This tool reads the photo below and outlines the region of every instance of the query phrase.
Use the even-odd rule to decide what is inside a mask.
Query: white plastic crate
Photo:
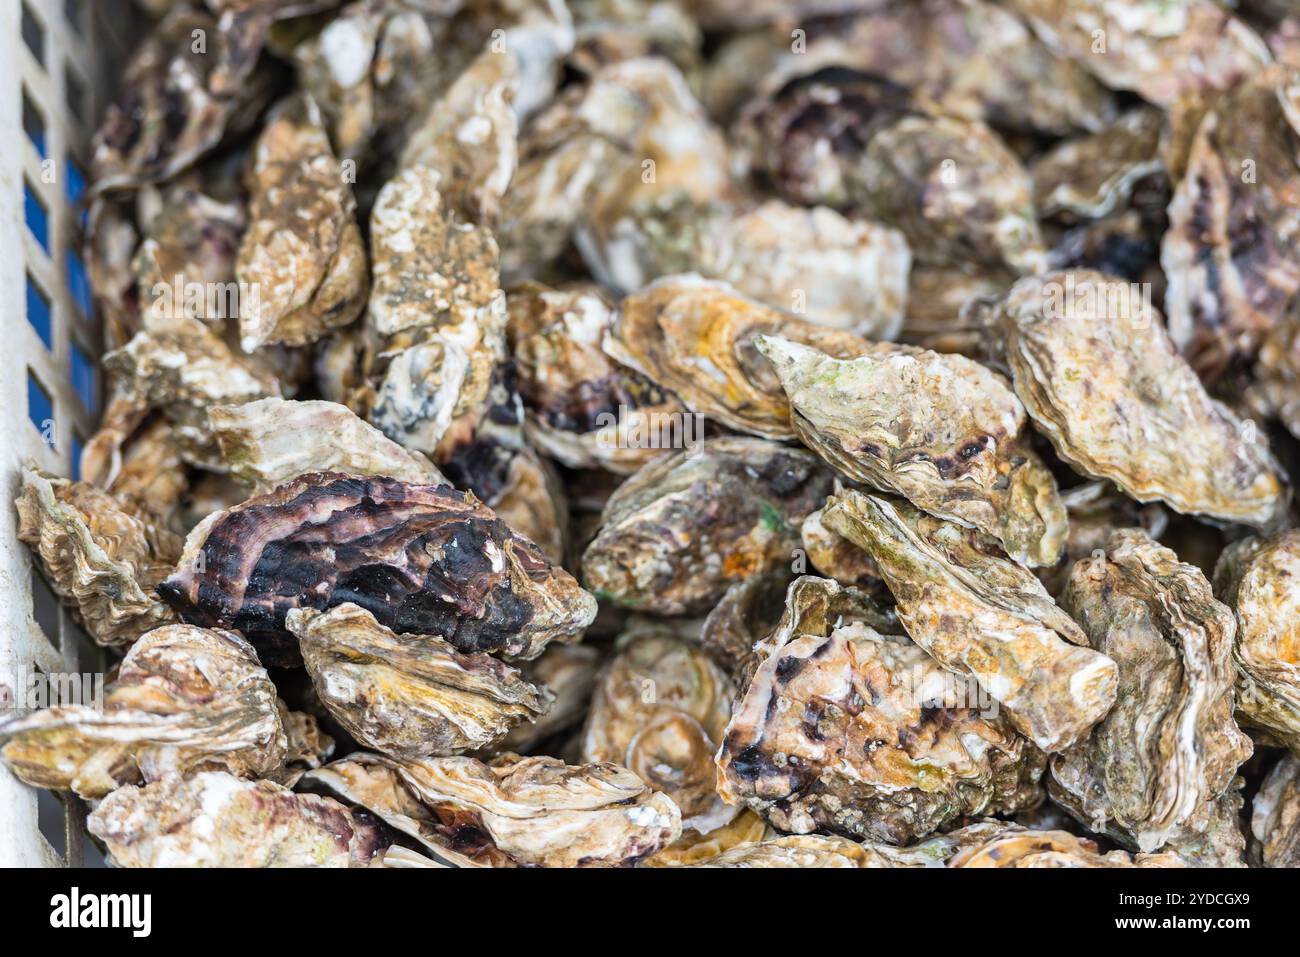
[[[33,569],[27,551],[16,539],[16,515],[12,506],[23,461],[33,459],[42,469],[74,476],[81,446],[93,431],[102,395],[98,362],[103,338],[90,299],[81,250],[81,204],[90,136],[135,38],[133,11],[125,0],[0,0],[0,218],[4,228],[0,251],[0,403],[7,413],[0,431],[3,502],[0,506],[0,682],[10,686],[36,669],[46,673],[102,671],[103,659]],[[0,866],[77,866],[97,857],[84,838],[84,807],[78,802],[24,786],[0,767]]]

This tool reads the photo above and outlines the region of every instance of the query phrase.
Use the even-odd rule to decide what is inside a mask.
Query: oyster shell
[[[225,467],[208,425],[208,412],[213,406],[246,402],[283,393],[281,382],[269,369],[260,366],[231,349],[220,336],[197,319],[181,315],[172,318],[165,329],[146,330],[136,334],[126,346],[104,355],[103,366],[116,380],[126,400],[159,410],[172,424],[172,435],[187,463],[219,471]]]
[[[1266,45],[1252,30],[1213,0],[1182,0],[1174,5],[1157,0],[1012,0],[1011,5],[1025,18],[1048,46],[1086,68],[1111,89],[1130,90],[1159,106],[1168,106],[1182,95],[1210,89],[1223,89],[1271,60]]]
[[[590,645],[551,644],[536,660],[522,664],[526,679],[553,694],[554,699],[546,711],[529,722],[516,725],[497,744],[498,750],[526,753],[553,734],[564,731],[580,722],[587,712],[602,658],[601,652]]]
[[[1037,868],[1184,867],[1189,865],[1173,853],[1131,855],[1120,849],[1101,854],[1096,843],[1060,830],[1027,830],[1008,825],[988,839],[976,845],[961,849],[946,863],[949,868]]]
[[[734,712],[717,756],[719,792],[729,802],[743,801],[783,832],[808,833],[817,829],[894,844],[906,844],[968,816],[1021,809],[1042,799],[1037,783],[1045,764],[1043,753],[1019,736],[990,699],[982,714],[971,685],[941,666],[905,637],[881,635],[863,621],[823,621],[815,614],[806,632],[794,606],[789,624],[763,645],[767,653]],[[834,600],[839,588],[824,582],[825,598]]]
[[[1186,173],[1177,185],[1169,208],[1169,225],[1161,249],[1161,265],[1168,279],[1165,301],[1171,338],[1200,373],[1216,377],[1235,359],[1254,356],[1262,336],[1279,323],[1300,287],[1300,238],[1295,227],[1295,197],[1300,194],[1300,171],[1295,160],[1300,148],[1300,69],[1275,66],[1248,78],[1216,100],[1200,120],[1190,146]]]
[[[550,703],[549,693],[525,680],[518,670],[485,653],[462,654],[443,639],[428,635],[397,634],[378,623],[371,613],[348,601],[323,612],[310,608],[290,608],[284,626],[297,636],[304,662],[319,698],[337,721],[363,746],[400,759],[452,754],[490,745],[514,727],[543,714]]]
[[[87,829],[106,845],[112,863],[120,867],[364,867],[390,843],[377,826],[329,798],[294,793],[270,781],[245,782],[223,772],[205,772],[186,778],[172,775],[143,787],[121,787],[106,797],[88,817]]]
[[[217,406],[208,412],[209,425],[229,472],[261,495],[305,473],[326,470],[362,476],[383,476],[415,484],[448,484],[446,478],[425,456],[396,444],[344,406],[326,401],[298,401],[269,398],[237,405]]]
[[[1265,867],[1300,867],[1300,759],[1294,754],[1284,754],[1269,773],[1254,800],[1250,825],[1257,847],[1258,860]]]
[[[277,770],[287,754],[287,740],[273,685],[252,647],[234,632],[168,624],[148,632],[132,645],[105,693],[102,710],[88,704],[51,707],[0,725],[0,758],[23,781],[34,786],[73,791],[87,799],[101,798],[120,786],[203,770],[224,770],[238,777],[259,777]]]
[[[1136,288],[1093,271],[1054,272],[1020,281],[991,308],[990,327],[1001,334],[1017,397],[1063,459],[1086,475],[1110,480],[1140,502],[1159,500],[1179,512],[1263,527],[1277,522],[1286,511],[1288,495],[1276,462],[1261,439],[1249,442],[1243,422],[1224,405],[1210,398],[1190,367],[1175,353],[1157,312]]]
[[[240,344],[246,353],[274,343],[297,346],[315,342],[330,330],[351,324],[364,306],[368,287],[367,257],[355,216],[356,206],[348,180],[333,153],[316,104],[307,95],[298,95],[281,104],[271,115],[257,143],[247,175],[250,198],[249,225],[241,243],[236,270],[239,281],[257,292],[255,303],[240,302]]]
[[[407,821],[417,822],[420,838],[439,854],[462,866],[616,866],[632,864],[670,844],[681,834],[680,813],[669,798],[647,787],[634,773],[612,764],[567,765],[555,758],[504,755],[488,765],[469,757],[434,758],[399,763],[372,755],[357,755],[307,776],[321,780],[323,772],[369,779],[369,787],[353,791],[360,797],[377,790],[385,803],[405,808]],[[383,805],[371,807],[375,813],[403,829]],[[359,774],[341,766],[360,764]]]
[[[1158,148],[1164,117],[1158,109],[1142,106],[1129,111],[1105,129],[1083,138],[1067,141],[1036,160],[1031,169],[1034,185],[1035,203],[1040,215],[1049,216],[1065,213],[1076,217],[1095,219],[1107,216],[1128,200],[1136,183],[1163,169]]]
[[[290,711],[284,702],[279,701],[279,713],[287,740],[287,750],[281,766],[266,778],[291,789],[307,772],[320,767],[334,754],[336,742],[322,731],[315,716],[299,711]]]
[[[1300,531],[1291,530],[1269,539],[1247,538],[1228,547],[1221,555],[1214,575],[1215,595],[1235,612],[1237,625],[1233,650],[1236,678],[1236,705],[1238,717],[1251,725],[1264,730],[1300,754],[1300,608],[1300,590],[1295,586],[1300,573]]]
[[[640,867],[666,867],[689,866],[702,864],[728,851],[755,844],[776,835],[761,816],[745,808],[729,822],[704,834],[697,831],[685,831],[679,840],[641,862]]]
[[[1033,565],[1053,565],[1060,555],[1068,524],[1051,472],[1029,448],[1024,407],[999,376],[966,357],[922,351],[884,351],[843,360],[781,337],[759,336],[755,348],[771,362],[790,401],[792,423],[800,438],[846,478],[904,496],[930,513],[983,531],[997,538],[1014,559]]]
[[[189,621],[239,629],[255,644],[268,664],[293,663],[298,659],[295,640],[283,624],[290,608],[328,608],[348,601],[360,605],[394,631],[440,636],[462,652],[497,652],[524,659],[536,657],[550,640],[573,640],[595,617],[595,602],[566,572],[549,564],[533,544],[517,536],[485,506],[447,486],[414,485],[382,477],[357,478],[335,473],[311,473],[235,507],[213,513],[191,532],[176,571],[159,586],[159,593]]]
[[[897,614],[908,635],[946,668],[972,677],[1007,710],[1014,727],[1045,751],[1058,752],[1078,740],[1109,711],[1115,699],[1119,675],[1114,661],[1083,646],[1086,636],[1027,569],[1003,557],[997,548],[977,533],[921,513],[903,503],[847,491],[833,498],[823,515],[827,526],[870,552],[897,602]]]
[[[873,587],[881,582],[879,570],[871,556],[861,548],[827,527],[823,521],[824,509],[818,509],[805,519],[800,530],[801,542],[809,563],[820,574],[845,586]]]
[[[175,620],[174,612],[154,595],[154,589],[167,575],[180,554],[181,540],[141,509],[88,484],[57,478],[30,467],[22,469],[22,486],[14,503],[18,513],[17,539],[30,547],[53,589],[99,645],[126,648],[145,632]]]
[[[789,406],[774,370],[757,346],[760,337],[775,334],[839,357],[850,357],[882,349],[852,334],[815,325],[747,298],[728,284],[690,274],[659,279],[622,301],[604,338],[604,352],[676,394],[688,408],[734,429],[773,439],[793,439],[797,433],[790,423]]]
[[[1115,531],[1105,551],[1075,563],[1063,601],[1087,632],[1093,647],[1118,663],[1120,682],[1116,705],[1087,738],[1052,759],[1049,787],[1052,797],[1091,830],[1106,833],[1146,853],[1206,831],[1239,766],[1252,754],[1251,743],[1232,721],[1232,645],[1236,625],[1230,610],[1215,600],[1202,573],[1134,528]],[[1238,831],[1236,857],[1245,847]]]
[[[734,816],[734,811],[721,803],[715,789],[713,757],[731,714],[732,684],[726,673],[700,648],[675,636],[670,629],[657,627],[625,633],[614,656],[603,667],[594,689],[580,745],[583,762],[609,762],[623,765],[670,798],[681,810],[684,827],[707,833]]]
[[[597,292],[585,288],[554,290],[533,283],[509,296],[509,335],[520,395],[526,409],[525,434],[537,449],[571,467],[602,467],[620,473],[632,473],[665,450],[633,439],[637,434],[650,434],[661,424],[685,413],[680,401],[639,372],[614,361],[600,348],[612,315],[609,307]]]
[[[680,452],[648,464],[617,489],[606,504],[600,530],[582,555],[583,579],[588,588],[622,605],[660,614],[698,614],[712,607],[729,585],[790,561],[798,542],[798,526],[819,505],[830,488],[830,477],[811,454],[759,439],[726,438],[706,441],[695,451]]]

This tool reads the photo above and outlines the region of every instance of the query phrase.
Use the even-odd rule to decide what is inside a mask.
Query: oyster
[[[89,704],[57,706],[0,724],[0,758],[22,780],[35,786],[74,791],[85,799],[101,798],[120,786],[203,770],[224,770],[238,777],[258,777],[276,771],[287,754],[287,742],[274,687],[251,646],[235,633],[183,625],[167,625],[148,632],[132,645],[104,696],[102,711]]]
[[[337,721],[363,746],[400,759],[452,754],[492,744],[512,728],[543,714],[551,701],[545,689],[530,684],[516,669],[485,653],[462,654],[443,639],[428,635],[397,634],[377,622],[371,613],[349,601],[323,612],[310,608],[290,608],[284,626],[298,637],[302,656],[319,698]]]
[[[601,652],[590,645],[551,644],[535,661],[524,663],[523,668],[527,680],[546,689],[555,697],[545,712],[529,722],[516,725],[497,744],[499,750],[526,753],[548,737],[580,723],[587,711],[602,657]]]
[[[121,100],[109,106],[92,144],[91,173],[95,192],[135,187],[168,179],[189,166],[219,143],[229,127],[238,127],[240,120],[256,116],[266,99],[269,78],[252,71],[256,55],[239,63],[237,74],[231,59],[233,37],[217,29],[217,22],[206,13],[181,7],[169,14],[142,42],[126,67]],[[215,47],[209,52],[208,37]]]
[[[755,844],[776,835],[762,817],[745,808],[729,822],[704,834],[697,831],[685,831],[679,840],[641,862],[640,867],[666,867],[689,866],[702,864],[728,851]]]
[[[389,844],[379,827],[329,798],[294,793],[270,781],[245,782],[223,772],[204,772],[185,779],[173,774],[144,787],[121,787],[105,798],[88,817],[88,830],[106,845],[112,863],[120,867],[336,867],[365,866]]]
[[[792,425],[802,440],[848,479],[903,496],[931,514],[979,529],[997,538],[1015,560],[1034,565],[1053,565],[1060,555],[1067,528],[1066,514],[1051,474],[1029,447],[1024,407],[999,376],[966,357],[921,351],[885,351],[843,360],[781,337],[758,336],[756,349],[771,362],[790,401]]]
[[[285,615],[292,607],[325,609],[348,601],[360,605],[394,631],[442,637],[461,652],[497,652],[524,659],[536,657],[550,640],[574,640],[595,616],[595,602],[566,572],[549,564],[533,544],[517,536],[485,506],[447,486],[415,485],[381,477],[358,478],[335,473],[311,473],[235,507],[213,513],[191,532],[176,571],[159,586],[159,594],[191,622],[239,629],[256,645],[267,664],[293,664],[298,658],[295,638],[284,628]]]
[[[1250,442],[1244,423],[1224,405],[1210,398],[1190,367],[1175,353],[1158,314],[1137,287],[1088,271],[1050,273],[1022,280],[989,309],[990,330],[1000,334],[1017,396],[1061,457],[1084,474],[1110,480],[1140,502],[1159,500],[1179,512],[1263,527],[1276,523],[1287,510],[1288,494],[1277,465],[1261,438]]]
[[[823,516],[828,527],[869,551],[897,602],[898,618],[911,638],[945,667],[974,678],[1007,711],[1014,727],[1045,751],[1058,752],[1077,741],[1110,710],[1117,692],[1118,674],[1115,661],[1083,646],[1087,637],[1067,614],[1057,607],[1033,573],[1002,556],[997,548],[977,533],[921,513],[907,505],[848,490],[832,499]]]
[[[166,329],[146,330],[136,334],[126,346],[104,355],[103,363],[129,401],[159,410],[172,423],[172,436],[188,463],[220,471],[224,466],[207,422],[208,410],[216,405],[237,404],[283,393],[281,382],[274,374],[231,349],[220,336],[197,319],[183,315],[171,318]]]
[[[824,522],[824,509],[818,509],[805,519],[800,530],[801,542],[809,564],[820,574],[843,585],[872,588],[881,581],[879,570],[871,556],[861,548],[827,527]]]
[[[1215,101],[1201,119],[1191,142],[1186,173],[1177,185],[1169,209],[1169,225],[1161,249],[1161,264],[1168,279],[1165,301],[1170,337],[1198,371],[1216,377],[1235,359],[1254,356],[1263,335],[1280,322],[1300,286],[1300,236],[1295,227],[1295,198],[1300,192],[1300,170],[1295,159],[1300,149],[1300,70],[1276,65],[1245,80]]]
[[[407,821],[419,822],[420,839],[441,855],[463,866],[615,866],[632,864],[670,844],[681,834],[680,813],[670,799],[646,786],[634,773],[612,764],[567,765],[554,758],[504,755],[488,765],[469,757],[432,758],[418,761],[396,762],[374,756],[360,755],[321,769],[339,776],[356,773],[339,766],[359,763],[360,778],[371,782],[369,787],[353,791],[360,798],[377,789],[386,804],[405,808]],[[383,806],[373,806],[374,813],[389,821],[391,816]],[[308,776],[321,779],[322,771]]]
[[[734,811],[721,803],[715,789],[713,757],[731,713],[733,690],[729,677],[700,648],[677,637],[666,627],[630,631],[620,640],[617,652],[603,667],[594,690],[581,741],[581,755],[583,762],[610,762],[623,765],[670,798],[681,810],[684,827],[707,833],[734,816]]]
[[[806,632],[795,604],[788,624],[764,644],[765,656],[732,716],[717,758],[720,795],[729,802],[743,801],[784,832],[807,833],[818,830],[904,845],[968,816],[1016,810],[1042,800],[1037,782],[1045,763],[1041,752],[1019,736],[991,698],[981,707],[970,684],[941,666],[905,637],[881,635],[866,623],[837,616],[833,625],[815,613]],[[821,587],[829,601],[837,597],[838,587],[825,582]]]
[[[1106,551],[1075,563],[1063,601],[1087,633],[1094,648],[1112,657],[1119,667],[1120,684],[1115,707],[1087,738],[1052,759],[1050,795],[1091,830],[1109,834],[1146,853],[1205,833],[1220,812],[1215,808],[1231,786],[1237,767],[1252,754],[1251,743],[1233,722],[1232,651],[1235,623],[1231,611],[1215,600],[1203,575],[1137,529],[1120,529],[1110,538]],[[1237,831],[1236,857],[1240,857],[1245,841]]]
[[[600,347],[611,318],[610,308],[597,292],[583,288],[555,290],[533,284],[510,294],[508,332],[526,416],[523,430],[535,448],[571,467],[601,467],[628,474],[664,452],[653,443],[636,441],[637,436],[654,434],[660,425],[681,417],[685,410],[671,394],[640,373],[611,359]]]
[[[1084,138],[1067,141],[1036,160],[1031,170],[1034,183],[1035,203],[1040,215],[1049,216],[1065,213],[1076,217],[1095,219],[1107,216],[1128,200],[1136,183],[1164,168],[1158,150],[1164,116],[1160,111],[1149,107],[1138,107],[1125,114],[1109,127]]]
[[[1159,106],[1169,106],[1182,95],[1212,89],[1223,89],[1271,60],[1267,47],[1252,30],[1213,0],[1182,0],[1173,4],[1157,0],[1012,0],[1011,5],[1025,17],[1048,46],[1085,67],[1111,89],[1130,90]]]
[[[268,780],[292,788],[308,772],[321,766],[333,755],[336,743],[333,738],[323,732],[314,716],[300,711],[290,711],[284,702],[279,701],[279,713],[287,740],[287,749],[284,759],[279,768],[267,776]]]
[[[255,149],[247,176],[250,194],[249,225],[241,243],[236,270],[240,283],[257,293],[254,302],[240,302],[240,344],[246,353],[274,344],[299,346],[314,342],[333,329],[350,324],[360,313],[366,301],[368,277],[366,253],[355,217],[356,205],[349,183],[332,151],[316,104],[304,94],[282,103],[268,120]]]
[[[680,452],[648,464],[617,489],[605,506],[600,530],[582,556],[583,579],[588,588],[622,605],[660,614],[703,613],[717,601],[729,585],[788,562],[799,543],[798,526],[819,505],[830,488],[830,477],[811,454],[759,439],[726,438],[706,441],[697,450]]]
[[[188,488],[188,476],[179,446],[173,438],[170,425],[162,417],[150,416],[148,410],[131,401],[112,400],[105,412],[101,427],[83,448],[80,469],[82,479],[121,500],[138,503],[164,523],[172,517]],[[126,415],[118,415],[125,406]]]
[[[737,430],[773,439],[794,439],[796,432],[790,423],[789,406],[773,368],[756,345],[762,335],[778,335],[841,358],[877,351],[878,347],[854,335],[817,326],[747,298],[729,285],[693,274],[660,279],[623,300],[603,340],[606,353],[677,395],[689,409]]]
[[[208,412],[210,430],[232,475],[261,495],[307,472],[329,470],[362,476],[382,476],[416,484],[447,484],[447,480],[425,456],[396,444],[344,406],[324,401],[293,401],[269,398],[237,405],[216,406]]]
[[[175,620],[174,612],[154,595],[154,588],[165,578],[181,553],[181,540],[142,509],[88,484],[58,478],[29,467],[22,470],[22,486],[15,502],[18,514],[17,538],[30,547],[52,587],[99,645],[126,648],[145,632]]]
[[[1235,611],[1237,625],[1233,651],[1236,679],[1236,705],[1238,717],[1249,724],[1265,731],[1300,754],[1300,589],[1295,585],[1300,574],[1300,531],[1292,530],[1269,539],[1247,538],[1228,547],[1221,555],[1214,575],[1215,595]]]
[[[471,430],[487,406],[494,368],[504,356],[505,308],[498,285],[497,246],[490,233],[469,223],[458,222],[443,203],[439,174],[427,166],[414,166],[401,171],[379,192],[371,218],[371,253],[374,275],[366,324],[381,343],[371,375],[375,392],[370,420],[394,441],[430,455],[464,438],[453,423],[468,421]]]
[[[1009,826],[979,844],[961,849],[946,864],[952,868],[979,868],[1002,867],[1029,868],[1187,867],[1187,863],[1172,853],[1131,855],[1120,849],[1101,854],[1095,842],[1060,830],[1030,830]]]
[[[785,596],[792,577],[791,569],[779,566],[763,574],[751,577],[730,585],[700,625],[700,645],[732,676],[740,680],[741,687],[747,683],[758,663],[754,647],[775,629],[785,611]]]
[[[1254,801],[1250,826],[1257,848],[1258,859],[1264,867],[1300,867],[1300,760],[1293,754],[1286,754],[1276,764],[1269,773]]]

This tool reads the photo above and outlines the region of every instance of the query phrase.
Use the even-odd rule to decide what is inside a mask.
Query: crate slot
[[[27,379],[28,417],[46,444],[52,449],[56,448],[55,422],[53,401],[50,393],[41,383],[32,370],[28,368]]]
[[[36,189],[26,177],[24,177],[24,218],[28,229],[42,249],[49,253],[49,219],[48,210]]]
[[[45,29],[29,7],[27,1],[23,0],[21,4],[21,33],[24,43],[28,48],[39,65],[45,66]]]
[[[37,106],[24,85],[22,92],[22,119],[24,131],[38,154],[42,159],[46,158],[46,125],[41,109]]]
[[[61,649],[60,621],[61,617],[61,604],[59,599],[43,576],[34,569],[31,577],[32,616],[48,642],[56,649]]]
[[[48,350],[53,348],[53,331],[51,305],[49,298],[31,274],[26,273],[26,311],[28,321]]]
[[[63,802],[55,792],[42,788],[37,790],[37,814],[39,831],[61,860],[67,861],[67,810]]]

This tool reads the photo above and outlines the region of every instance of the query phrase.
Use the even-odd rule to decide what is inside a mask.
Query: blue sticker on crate
[[[28,321],[44,344],[47,349],[52,349],[52,321],[50,301],[29,273],[26,277],[26,309]]]
[[[49,249],[49,225],[48,214],[45,206],[30,183],[25,178],[24,183],[24,218],[29,230],[42,248],[48,253]]]
[[[95,409],[97,394],[97,369],[90,356],[73,340],[70,350],[70,377],[73,387],[86,410],[93,413]]]
[[[84,317],[89,318],[93,315],[93,301],[91,288],[86,271],[78,254],[74,249],[68,248],[65,252],[65,268],[68,290],[77,306]]]
[[[54,406],[50,395],[29,368],[27,385],[28,415],[31,422],[41,435],[44,442],[51,448],[55,448]]]

